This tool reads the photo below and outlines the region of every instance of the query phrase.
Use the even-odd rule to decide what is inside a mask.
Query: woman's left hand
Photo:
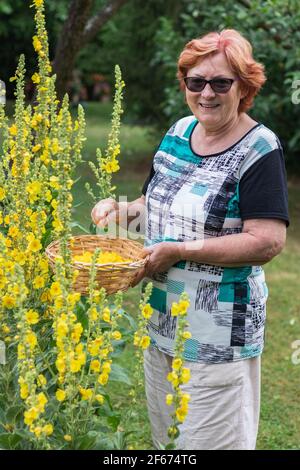
[[[153,273],[157,273],[164,272],[168,270],[176,263],[181,260],[181,242],[161,242],[149,247],[143,249],[142,257],[149,257],[143,269],[139,270],[131,284],[131,287],[133,287],[139,283],[144,277],[151,277]]]

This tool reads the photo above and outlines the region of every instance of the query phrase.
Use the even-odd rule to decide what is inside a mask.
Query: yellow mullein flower
[[[25,349],[24,345],[23,345],[19,343],[18,346],[18,359],[21,360],[26,358]]]
[[[181,405],[183,406],[187,405],[190,400],[190,395],[187,393],[183,393],[181,397]]]
[[[103,321],[107,322],[108,323],[112,322],[111,321],[110,315],[110,311],[107,307],[103,309],[102,316]]]
[[[186,410],[181,407],[176,410],[176,416],[179,422],[183,422],[185,419],[187,414],[187,410]]]
[[[28,250],[29,251],[36,252],[41,250],[42,249],[42,245],[38,239],[34,239],[30,241],[27,248]]]
[[[45,259],[41,259],[38,264],[39,269],[44,273],[47,273],[49,269],[49,264],[47,260]]]
[[[120,341],[118,340],[121,340],[122,336],[122,334],[118,331],[114,331],[112,334],[112,339]]]
[[[183,368],[182,370],[181,379],[182,383],[187,383],[190,379],[190,369],[188,368]]]
[[[72,340],[77,343],[79,342],[81,335],[83,331],[83,327],[82,326],[79,322],[74,325],[73,330],[71,336]]]
[[[33,37],[33,46],[36,52],[37,52],[41,51],[42,47],[42,45],[38,37],[36,35],[34,36]]]
[[[42,432],[42,427],[40,426],[38,426],[34,428],[33,431],[33,432],[38,439],[41,436]]]
[[[53,298],[54,297],[61,295],[62,292],[59,283],[56,281],[52,283],[50,287],[50,294]]]
[[[89,310],[89,317],[92,321],[96,321],[99,317],[99,314],[96,308],[94,307]]]
[[[102,372],[108,374],[111,372],[111,363],[107,361],[108,362],[104,362],[102,366]]]
[[[72,373],[76,373],[80,371],[81,367],[81,364],[79,360],[75,359],[71,359],[70,364],[70,369]]]
[[[37,276],[33,281],[33,286],[35,289],[39,289],[44,287],[45,285],[45,279],[41,276]]]
[[[186,340],[191,338],[192,336],[192,334],[188,331],[186,331],[182,333],[182,335],[183,339],[184,339]]]
[[[178,304],[179,311],[179,315],[185,315],[190,304],[189,301],[185,300],[180,300],[180,302]]]
[[[5,308],[12,309],[16,304],[16,299],[10,295],[8,294],[7,294],[2,297],[2,306]]]
[[[166,403],[168,406],[172,405],[173,401],[173,395],[171,394],[167,394],[166,397]]]
[[[56,190],[59,190],[60,188],[58,181],[59,181],[57,176],[51,176],[50,179],[50,184],[49,182],[50,187],[51,187]]]
[[[104,373],[103,373],[99,375],[98,380],[99,384],[104,385],[106,385],[108,381],[109,377],[109,375]]]
[[[170,372],[167,376],[167,380],[172,383],[173,387],[176,389],[179,384],[179,380],[178,376],[175,371]]]
[[[182,364],[182,360],[179,358],[175,358],[177,359],[173,359],[172,364],[172,368],[175,370],[179,370],[181,368]]]
[[[53,425],[51,424],[45,424],[47,425],[43,426],[42,430],[44,434],[45,433],[48,436],[52,434],[54,429],[53,430]]]
[[[59,319],[57,323],[57,329],[56,327],[57,334],[61,337],[63,337],[67,335],[69,330],[69,328],[66,321],[62,319]]]
[[[43,374],[39,374],[38,377],[37,381],[38,385],[42,387],[46,385],[47,384],[47,380],[45,376]]]
[[[36,7],[38,8],[43,5],[44,0],[33,0]]]
[[[179,308],[177,303],[173,302],[171,308],[171,315],[174,316],[178,316],[179,312]]]
[[[92,360],[90,366],[90,367],[93,372],[99,372],[100,370],[100,362],[97,360]]]
[[[38,410],[35,406],[24,412],[24,420],[25,424],[30,425],[38,418],[39,414]]]
[[[14,123],[9,129],[9,131],[10,135],[15,136],[17,135],[18,129],[17,131],[17,127]]]
[[[20,230],[17,228],[19,227],[11,226],[8,231],[8,236],[9,236],[13,238],[17,238],[20,233]]]
[[[33,83],[37,84],[40,83],[40,75],[38,73],[34,73],[31,78],[33,82]]]
[[[30,332],[26,334],[24,339],[25,343],[29,345],[31,349],[34,349],[36,347],[37,343],[37,337],[35,333],[34,332]]]
[[[44,393],[42,392],[37,395],[38,405],[39,409],[43,412],[44,412],[45,405],[47,404],[48,400]]]
[[[143,349],[147,349],[149,347],[150,343],[150,341],[151,341],[149,336],[143,336],[140,341],[140,347]]]
[[[10,329],[5,323],[4,325],[3,323],[2,328],[3,333],[7,334],[10,333]]]
[[[150,319],[153,313],[153,308],[149,305],[151,304],[147,304],[143,307],[142,311],[142,315],[147,319]]]
[[[6,192],[1,186],[0,188],[0,201],[1,201],[5,198]]]
[[[65,372],[66,368],[66,363],[64,358],[63,357],[59,357],[56,361],[55,364],[58,371],[62,374]]]
[[[93,394],[93,390],[91,389],[85,389],[81,387],[80,386],[79,391],[82,397],[82,400],[89,400],[91,399]]]
[[[96,400],[102,405],[104,402],[104,396],[100,394],[96,394],[95,397]]]
[[[24,383],[20,385],[20,395],[23,400],[24,400],[28,397],[29,393],[29,391],[28,384]]]
[[[60,402],[64,401],[66,397],[66,392],[64,390],[58,389],[56,392],[56,399]]]
[[[88,350],[92,357],[98,355],[100,347],[103,341],[102,339],[101,342],[95,340],[91,342],[90,342],[88,346]]]
[[[35,311],[31,309],[27,311],[25,316],[26,320],[29,324],[37,324],[39,321],[39,314]]]

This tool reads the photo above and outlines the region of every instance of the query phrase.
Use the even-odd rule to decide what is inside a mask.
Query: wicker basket
[[[120,290],[124,291],[129,288],[137,271],[145,265],[147,258],[141,258],[143,247],[140,243],[130,240],[122,238],[114,238],[103,235],[83,235],[72,237],[72,255],[81,255],[87,251],[94,252],[97,247],[104,251],[113,251],[124,257],[133,261],[101,264],[96,264],[97,270],[96,278],[97,284],[97,288],[105,287],[107,294],[112,294]],[[87,295],[91,263],[74,261],[71,266],[79,271],[79,273],[73,287],[75,292],[79,292],[83,295]],[[59,240],[51,243],[46,249],[46,254],[49,260],[52,269],[55,269],[55,260],[59,252]]]

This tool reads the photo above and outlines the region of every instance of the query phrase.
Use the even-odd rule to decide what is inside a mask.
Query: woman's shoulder
[[[276,159],[280,156],[281,160],[284,158],[281,143],[276,133],[263,124],[259,123],[252,131],[249,136],[249,139],[247,145],[247,151],[244,158],[242,163],[239,169],[239,177],[241,178],[250,167],[256,163],[260,161],[262,162],[265,158],[272,157]]]
[[[191,116],[186,116],[176,121],[170,128],[167,132],[167,135],[176,135],[180,137],[185,137],[185,135],[190,128],[190,126],[193,126],[196,122],[197,121],[194,115],[189,115]]]
[[[276,133],[260,122],[255,128],[252,133],[250,140],[250,148],[257,152],[261,155],[268,153],[276,149],[283,149],[279,138]]]

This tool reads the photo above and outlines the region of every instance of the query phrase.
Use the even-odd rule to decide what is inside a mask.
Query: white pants
[[[199,363],[186,361],[185,366],[191,369],[191,380],[180,388],[185,392],[190,394],[189,410],[185,421],[179,426],[180,435],[176,444],[176,449],[191,450],[255,450],[259,419],[260,403],[260,356],[254,358],[232,362],[216,364]],[[151,346],[145,351],[144,360],[146,396],[154,446],[159,450],[160,444],[165,445],[169,442],[166,431],[171,423],[172,406],[166,405],[165,397],[168,393],[172,393],[172,388],[166,377],[171,370],[172,358]]]

